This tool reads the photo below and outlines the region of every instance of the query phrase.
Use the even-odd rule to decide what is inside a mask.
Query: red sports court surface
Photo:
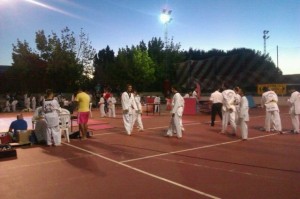
[[[173,199],[216,198],[264,198],[294,198],[299,198],[300,192],[300,135],[269,133],[258,130],[263,126],[264,112],[261,108],[250,109],[249,141],[241,141],[239,136],[235,137],[219,134],[221,122],[217,122],[215,127],[209,127],[210,116],[204,113],[193,116],[184,116],[184,123],[185,131],[182,139],[163,137],[171,118],[167,112],[163,112],[160,116],[151,114],[143,119],[145,132],[138,132],[136,128],[132,136],[126,136],[119,111],[118,118],[100,118],[97,110],[93,112],[93,121],[98,120],[105,125],[110,125],[115,128],[102,129],[93,131],[94,136],[86,140],[71,140],[71,143],[65,143],[60,147],[46,147],[42,146],[22,147],[17,148],[17,159],[2,159],[0,163],[0,172],[1,184],[0,189],[1,199],[51,199],[55,198],[72,199],[88,199],[103,198],[114,199],[118,198],[127,199],[137,198],[146,199],[169,198]],[[281,117],[284,130],[289,130],[291,126],[290,118],[287,112],[287,107],[281,107]],[[1,114],[1,118],[14,116]]]

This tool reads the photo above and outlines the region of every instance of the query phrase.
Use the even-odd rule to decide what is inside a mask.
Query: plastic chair
[[[70,142],[69,135],[69,129],[71,125],[70,126],[71,122],[71,118],[70,114],[66,113],[62,113],[59,115],[60,121],[59,127],[62,134],[63,130],[65,133],[65,138],[68,143]]]

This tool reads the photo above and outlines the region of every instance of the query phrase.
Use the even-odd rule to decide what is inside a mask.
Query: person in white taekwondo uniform
[[[98,105],[99,103],[100,117],[106,117],[105,108],[105,100],[103,95],[101,95],[100,99]]]
[[[235,115],[236,123],[237,123],[239,119],[239,114],[238,116],[240,105],[241,99],[241,95],[238,93],[240,93],[240,89],[238,86],[234,87],[235,95],[236,93],[235,100],[234,104],[236,108],[236,117]]]
[[[52,90],[50,89],[49,88],[46,92],[46,98],[44,101],[43,106],[43,110],[45,118],[47,125],[47,134],[46,141],[48,146],[51,146],[52,144],[56,146],[60,146],[61,144],[61,133],[59,127],[59,112],[60,106],[58,102],[54,99],[54,95]]]
[[[14,99],[11,104],[12,107],[12,111],[15,112],[16,111],[16,107],[18,103],[18,100]]]
[[[238,123],[240,127],[242,140],[244,141],[248,139],[248,127],[247,123],[249,120],[249,104],[247,99],[245,95],[243,90],[239,88],[238,92],[241,97],[241,98],[238,110]]]
[[[114,118],[116,117],[116,113],[115,108],[116,100],[112,93],[111,94],[111,95],[108,99],[107,101],[108,105],[108,117],[114,117]]]
[[[184,107],[184,99],[178,91],[177,87],[172,85],[171,90],[174,95],[173,94],[172,104],[173,106],[171,112],[172,115],[170,124],[166,134],[166,136],[170,137],[174,135],[176,132],[177,138],[182,138],[182,132],[183,128],[182,123],[182,118]]]
[[[236,135],[236,118],[235,120],[236,114],[236,105],[235,107],[236,93],[231,89],[224,89],[224,90],[222,93],[223,97],[222,116],[222,128],[221,133],[226,133],[227,127],[229,122],[232,128],[232,135]]]
[[[121,101],[123,113],[123,119],[124,125],[127,135],[131,135],[133,127],[133,114],[135,110],[137,110],[136,104],[134,101],[134,97],[132,93],[132,85],[128,84],[127,85],[127,90],[121,94]]]
[[[264,93],[262,94],[261,103],[262,108],[265,108],[266,110],[265,122],[264,129],[265,131],[270,132],[271,128],[271,123],[272,123],[274,130],[280,132],[278,133],[282,133],[281,118],[280,120],[279,108],[277,104],[278,100],[278,98],[277,94],[273,91],[266,87],[264,87],[263,90]]]
[[[291,133],[299,134],[299,123],[300,105],[300,93],[293,88],[289,91],[291,92],[291,96],[288,100],[288,102],[290,106],[289,113],[291,118],[293,129],[292,131],[291,129]]]
[[[36,98],[37,97],[33,96],[31,98],[31,106],[33,111],[35,111],[36,107]]]
[[[134,100],[136,104],[137,108],[138,109],[134,111],[133,118],[133,125],[134,125],[136,121],[137,123],[138,131],[144,131],[144,129],[142,121],[142,108],[141,99],[139,95],[135,89],[134,94]]]

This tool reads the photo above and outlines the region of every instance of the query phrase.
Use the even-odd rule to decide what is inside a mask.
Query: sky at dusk
[[[51,34],[52,30],[59,35],[61,30],[67,26],[78,36],[81,28],[88,34],[93,46],[97,52],[108,45],[117,53],[118,49],[134,45],[138,45],[140,41],[148,42],[154,37],[161,37],[164,41],[164,26],[158,18],[164,8],[171,10],[172,21],[168,25],[168,38],[173,37],[174,43],[181,43],[181,50],[186,50],[190,48],[204,50],[218,49],[226,51],[235,48],[248,48],[264,52],[263,30],[268,30],[269,39],[266,40],[266,52],[270,54],[273,61],[277,65],[277,45],[278,47],[278,65],[284,74],[300,74],[300,0],[0,0],[0,65],[11,65],[12,44],[17,44],[17,39],[29,42],[31,48],[35,50],[35,31],[44,30],[46,35]]]

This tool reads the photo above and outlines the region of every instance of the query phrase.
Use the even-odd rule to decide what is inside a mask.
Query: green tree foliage
[[[147,87],[152,84],[155,80],[154,71],[155,73],[154,63],[150,57],[148,56],[148,52],[144,50],[141,50],[138,46],[136,47],[132,46],[131,48],[125,47],[127,48],[119,49],[118,55],[116,59],[117,60],[116,64],[121,81],[119,82],[123,85],[127,83],[131,83],[139,90],[148,90]]]
[[[79,37],[79,41],[77,45],[79,46],[77,52],[76,58],[78,62],[82,64],[84,67],[84,77],[86,77],[89,79],[91,79],[93,75],[94,71],[93,60],[94,62],[94,57],[96,53],[96,51],[92,46],[91,42],[87,34],[83,32],[83,29],[81,29]]]
[[[95,51],[92,47],[87,35],[81,30],[79,37],[79,40],[76,40],[75,34],[66,27],[61,32],[60,36],[53,32],[50,35],[46,36],[44,31],[42,30],[37,31],[35,40],[36,44],[36,51],[33,51],[29,46],[28,42],[17,40],[17,44],[13,46],[13,54],[12,52],[13,62],[12,67],[6,72],[5,77],[8,83],[8,87],[15,91],[24,92],[42,92],[47,88],[51,88],[58,92],[73,92],[76,86],[91,86],[91,76],[93,72],[93,68],[92,64],[95,53]]]
[[[13,46],[13,54],[12,52],[13,63],[12,67],[7,71],[5,75],[6,79],[7,87],[14,91],[23,91],[23,92],[27,91],[38,92],[40,89],[41,84],[46,83],[44,78],[46,71],[46,63],[40,59],[38,54],[34,52],[29,46],[29,45],[26,41],[22,42],[19,40],[17,40],[17,44]]]
[[[61,36],[59,37],[54,32],[46,38],[44,31],[40,31],[36,32],[36,40],[37,48],[40,52],[40,57],[44,59],[47,63],[47,77],[50,88],[54,88],[58,91],[73,91],[75,85],[81,84],[82,80],[82,74],[84,70],[82,62],[75,56],[80,53],[80,46],[77,52],[76,49],[76,40],[73,32],[66,28],[61,31]],[[79,45],[84,45],[80,41]]]
[[[60,36],[53,32],[46,36],[43,30],[36,31],[36,51],[32,50],[26,41],[22,42],[18,40],[16,45],[13,45],[13,65],[1,78],[7,83],[7,87],[17,91],[28,92],[40,92],[45,90],[45,88],[51,88],[60,92],[73,91],[76,85],[83,85],[91,89],[100,84],[102,88],[109,85],[112,88],[123,87],[128,83],[132,84],[140,91],[167,91],[164,82],[175,83],[187,87],[196,80],[199,82],[204,90],[211,88],[218,84],[228,82],[232,85],[237,85],[249,88],[253,88],[259,83],[273,83],[280,82],[282,73],[275,65],[269,55],[262,54],[258,51],[243,48],[226,51],[215,49],[205,51],[191,48],[187,51],[180,51],[181,46],[180,43],[175,44],[172,38],[166,45],[160,38],[153,37],[149,42],[141,41],[138,45],[129,47],[119,48],[117,54],[108,46],[97,53],[92,47],[88,35],[81,30],[79,35],[79,39],[76,39],[75,34],[66,27],[61,31]],[[23,82],[19,85],[15,82]]]
[[[180,43],[175,44],[172,38],[165,50],[166,57],[165,60],[167,68],[166,69],[166,79],[169,79],[171,82],[173,84],[177,82],[176,72],[177,70],[177,64],[185,60],[184,54],[180,51],[181,45]]]
[[[116,57],[114,57],[114,53],[108,46],[104,49],[100,50],[95,57],[94,62],[95,69],[94,78],[95,82],[99,83],[104,86],[116,87],[125,85],[128,83],[130,83],[140,90],[148,90],[148,86],[155,82],[155,74],[154,76],[155,68],[155,64],[149,56],[145,43],[141,42],[139,46],[132,46],[130,49],[127,45],[125,48],[120,48]]]
[[[112,86],[114,86],[116,83],[116,76],[112,74],[115,73],[113,72],[118,73],[118,71],[115,67],[115,58],[114,51],[109,48],[111,47],[107,46],[106,48],[99,51],[94,57],[94,85],[99,84],[103,85],[108,83]]]
[[[162,83],[166,77],[166,64],[165,59],[166,61],[166,55],[164,49],[164,43],[160,38],[156,38],[154,37],[148,43],[148,54],[155,64],[154,66],[155,70],[155,74],[156,80],[151,86],[151,89],[155,90],[157,89],[161,89],[162,85]]]
[[[146,88],[152,84],[156,79],[154,75],[155,71],[155,65],[151,58],[148,56],[148,52],[144,51],[139,48],[134,48],[133,51],[133,64],[131,68],[132,70],[130,74],[130,78],[134,81],[137,89],[142,90],[146,90]]]

